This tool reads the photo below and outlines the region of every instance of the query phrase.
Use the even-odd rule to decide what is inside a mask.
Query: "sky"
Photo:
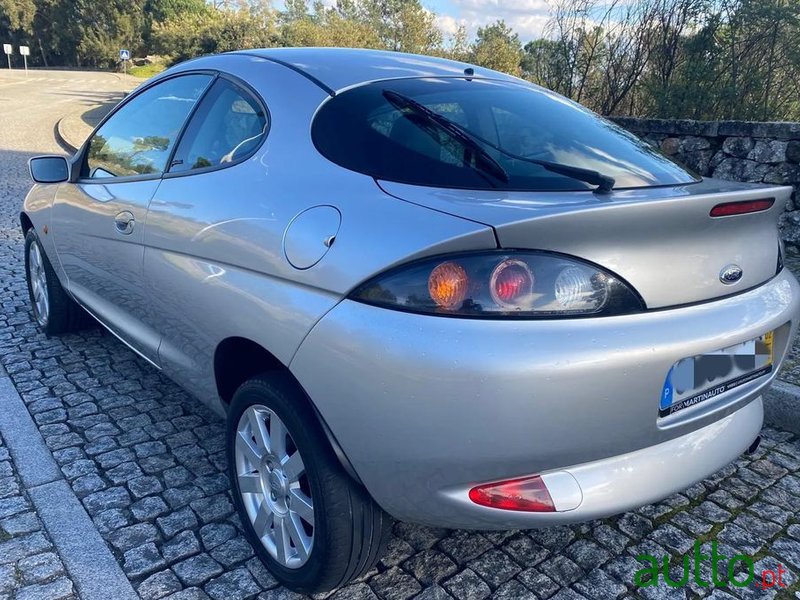
[[[465,24],[472,37],[479,26],[489,24],[501,19],[520,35],[523,42],[540,37],[547,22],[549,13],[548,0],[422,0],[423,5],[437,14],[440,28],[447,34],[454,33],[459,24]]]
[[[474,37],[478,27],[493,23],[499,19],[503,20],[519,34],[523,43],[540,37],[548,19],[549,9],[547,0],[421,0],[424,7],[433,11],[437,16],[439,26],[446,35],[452,35],[460,24],[466,25],[470,37]],[[283,5],[282,0],[275,0],[273,5],[280,9]],[[326,5],[334,5],[336,0],[322,0]]]

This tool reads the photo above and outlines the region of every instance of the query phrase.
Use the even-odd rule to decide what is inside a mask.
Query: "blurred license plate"
[[[664,417],[707,400],[770,373],[773,367],[773,332],[769,332],[752,340],[713,352],[683,359],[674,364],[667,376],[662,393],[659,409],[659,416]]]

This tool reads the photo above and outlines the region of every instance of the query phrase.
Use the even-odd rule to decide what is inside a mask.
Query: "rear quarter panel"
[[[310,120],[326,93],[302,76],[282,66],[253,57],[223,56],[212,62],[203,61],[202,68],[221,68],[253,85],[265,101],[272,119],[268,138],[254,156],[243,163],[212,172],[164,179],[151,204],[145,234],[145,279],[153,300],[151,324],[164,333],[159,353],[163,368],[170,376],[219,411],[212,361],[220,341],[233,336],[247,338],[263,346],[286,366],[313,325],[359,283],[388,267],[420,256],[449,251],[496,247],[492,228],[394,199],[382,192],[371,178],[344,170],[319,156],[310,139]],[[341,224],[331,248],[318,263],[308,269],[295,269],[288,261],[282,248],[287,227],[294,217],[313,206],[334,206],[341,214]]]

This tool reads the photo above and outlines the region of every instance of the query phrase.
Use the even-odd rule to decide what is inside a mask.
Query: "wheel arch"
[[[29,230],[33,227],[33,223],[31,219],[26,212],[22,211],[19,216],[20,224],[22,231],[23,235],[26,235]]]
[[[334,453],[344,469],[358,484],[363,485],[354,468],[312,400],[289,368],[268,350],[258,343],[247,338],[235,336],[222,340],[215,349],[213,365],[215,382],[219,396],[226,411],[230,405],[235,392],[244,382],[258,375],[273,373],[286,376],[296,389],[300,398],[309,405],[321,426]]]

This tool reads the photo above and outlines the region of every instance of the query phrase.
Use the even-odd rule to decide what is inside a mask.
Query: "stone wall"
[[[731,121],[709,122],[685,120],[642,119],[625,117],[614,117],[615,122],[658,147],[665,153],[703,176],[747,182],[760,182],[771,184],[792,185],[795,190],[781,220],[781,231],[785,242],[800,246],[800,202],[800,122],[739,122]]]

